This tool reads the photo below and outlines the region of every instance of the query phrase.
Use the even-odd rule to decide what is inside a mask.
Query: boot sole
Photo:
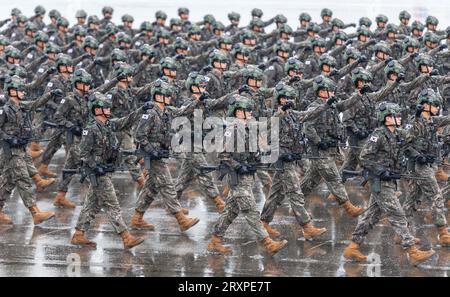
[[[95,249],[97,248],[97,244],[95,243],[75,243],[71,241],[71,244],[79,247],[87,247]]]
[[[305,240],[312,240],[317,237],[327,232],[327,229],[324,228],[321,232],[315,235],[311,236],[306,236],[304,235]]]
[[[232,253],[232,251],[227,252],[223,252],[217,251],[218,250],[211,248],[213,249],[207,248],[208,251],[212,253],[223,255],[231,255]]]
[[[67,206],[62,204],[56,203],[52,204],[56,207],[63,208],[71,209],[75,209],[77,207],[75,206]]]
[[[131,225],[131,228],[135,230],[141,230],[150,231],[154,231],[155,229],[155,227],[147,228],[141,226]]]
[[[37,225],[38,225],[49,220],[54,217],[55,217],[55,214],[51,215],[49,218],[42,220],[38,222],[37,222],[33,220],[34,224]]]
[[[189,226],[184,228],[180,228],[183,232],[188,230],[197,224],[200,220],[198,219],[199,218],[195,219],[195,222]]]
[[[280,251],[284,248],[285,248],[288,242],[287,240],[283,240],[282,243],[282,244],[277,250],[270,252],[269,253],[270,256],[272,256],[279,252]]]
[[[416,266],[422,263],[423,262],[424,262],[431,258],[435,253],[435,251],[433,251],[433,252],[430,256],[420,260],[415,261],[411,261],[410,259],[412,265],[415,266]]]
[[[142,239],[141,237],[135,244],[128,246],[125,247],[125,249],[130,249],[135,247],[143,243],[144,241],[143,237]]]

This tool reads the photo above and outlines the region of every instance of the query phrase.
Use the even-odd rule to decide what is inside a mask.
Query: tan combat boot
[[[140,189],[144,187],[145,183],[145,178],[143,174],[142,174],[137,178],[136,183],[138,184],[138,188],[140,188]]]
[[[269,223],[267,222],[262,221],[264,227],[270,236],[274,238],[279,237],[281,235],[279,231],[269,226]]]
[[[303,234],[306,240],[307,239],[311,239],[324,233],[327,231],[326,228],[317,228],[310,222],[302,226],[303,230]]]
[[[225,208],[225,204],[221,197],[219,196],[218,196],[213,199],[213,200],[215,204],[216,208],[218,212],[219,213],[223,213],[223,212]]]
[[[76,245],[88,246],[91,247],[96,248],[97,244],[95,242],[88,240],[85,236],[85,232],[80,230],[76,230],[71,240],[71,244]]]
[[[38,171],[39,175],[43,176],[47,176],[48,177],[53,178],[57,177],[57,174],[54,172],[50,171],[47,164],[41,164],[38,169]]]
[[[436,179],[439,181],[447,181],[449,177],[447,173],[446,173],[442,167],[438,167],[438,169],[435,175]]]
[[[260,242],[264,247],[266,251],[269,255],[274,255],[286,246],[288,242],[287,240],[277,241],[271,239],[270,237],[267,237],[260,241]]]
[[[35,183],[38,190],[43,189],[51,185],[55,182],[55,180],[54,178],[44,179],[38,174],[35,174],[32,178]]]
[[[39,224],[45,221],[50,219],[50,218],[54,217],[55,213],[53,212],[43,212],[39,210],[39,209],[36,205],[29,207],[30,213],[31,213],[33,218],[34,224]]]
[[[344,208],[348,215],[349,215],[352,217],[357,217],[364,212],[364,208],[355,206],[348,200],[341,206]]]
[[[12,219],[4,213],[2,208],[0,208],[0,224],[10,224],[8,225],[12,224]]]
[[[54,206],[61,207],[70,208],[72,209],[76,207],[76,205],[70,201],[70,200],[65,197],[66,192],[62,191],[58,191],[56,196],[55,197],[54,202]]]
[[[443,246],[450,246],[450,235],[448,231],[447,226],[443,226],[438,228],[439,236],[439,243]]]
[[[408,253],[411,264],[414,265],[418,264],[426,260],[432,256],[433,256],[435,252],[434,250],[424,251],[418,250],[415,245],[413,245],[407,249],[407,253]]]
[[[130,234],[129,231],[125,231],[121,233],[120,233],[123,243],[125,249],[129,249],[134,247],[140,244],[144,241],[144,238],[140,237],[136,237]]]
[[[182,231],[185,231],[189,229],[195,225],[199,222],[199,219],[197,218],[189,218],[181,211],[180,211],[175,214],[175,216],[176,218],[180,227],[181,232]]]
[[[232,252],[233,251],[229,248],[226,248],[222,243],[222,239],[220,236],[214,235],[213,236],[209,243],[208,244],[208,248],[207,246],[208,251],[215,252],[222,254],[231,254]]]
[[[152,231],[156,228],[155,227],[153,224],[148,223],[143,219],[144,213],[136,210],[131,220],[131,226],[138,229],[143,229],[147,230]]]
[[[345,249],[343,254],[345,258],[354,260],[358,262],[363,262],[367,261],[367,256],[363,255],[359,249],[359,245],[356,243],[352,241],[350,243]]]

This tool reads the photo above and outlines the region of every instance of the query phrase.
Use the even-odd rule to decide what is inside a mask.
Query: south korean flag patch
[[[0,109],[0,115],[4,114],[3,113],[3,109]]]
[[[88,135],[88,130],[83,130],[82,135],[84,136]]]
[[[413,127],[411,124],[406,124],[405,127],[405,129],[409,130],[410,129]]]
[[[147,114],[143,114],[142,117],[142,119],[147,120],[149,119],[149,115]]]
[[[369,140],[370,141],[376,143],[378,140],[378,136],[371,136]]]
[[[53,83],[51,82],[50,81],[47,85],[48,89],[49,88],[53,87]]]

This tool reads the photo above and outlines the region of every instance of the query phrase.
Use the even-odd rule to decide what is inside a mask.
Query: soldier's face
[[[133,24],[132,22],[126,21],[124,22],[123,23],[124,27],[129,28],[131,28]]]
[[[84,41],[85,37],[80,35],[76,35],[76,39],[77,41],[82,43]]]
[[[172,25],[171,28],[172,31],[176,32],[180,32],[181,30],[181,26],[177,25]]]
[[[188,50],[187,49],[177,48],[176,50],[177,54],[187,55],[188,54]]]
[[[336,40],[335,44],[338,45],[342,45],[343,44],[343,40],[339,39],[336,39]]]
[[[177,73],[177,71],[176,70],[166,69],[168,68],[163,68],[163,71],[164,75],[172,78],[176,77]]]
[[[368,37],[364,35],[359,35],[359,41],[363,42],[367,42],[368,41]]]
[[[112,17],[112,13],[106,12],[108,13],[104,13],[104,18],[107,19],[111,19]]]
[[[58,29],[61,33],[67,33],[68,32],[68,28],[64,26],[59,26]]]
[[[331,71],[331,67],[329,65],[325,64],[323,65],[322,66],[322,71],[328,73]]]
[[[239,25],[239,20],[231,20],[231,24],[235,25],[235,26]]]
[[[380,52],[380,51],[376,53],[377,58],[381,60],[386,60],[389,56],[389,55],[383,52]]]
[[[428,24],[427,26],[428,30],[433,31],[435,31],[437,27],[437,26],[432,24]]]
[[[185,21],[189,19],[189,14],[183,13],[182,13],[179,15],[181,19]]]
[[[386,117],[385,120],[385,125],[388,126],[393,126],[397,127],[401,126],[402,122],[401,115],[399,114],[395,114],[397,115],[391,115]]]
[[[437,47],[437,44],[430,41],[426,41],[426,46],[429,48],[433,49]]]
[[[282,105],[286,104],[287,100],[287,98],[283,96],[281,97],[279,97],[279,104]]]
[[[239,108],[240,109],[236,109],[235,116],[236,114],[236,118],[243,120],[250,119],[252,118],[252,112],[250,111],[244,111],[243,109]]]
[[[90,85],[84,83],[78,82],[77,82],[75,87],[80,91],[85,92],[83,93],[87,93],[90,89]]]
[[[297,70],[293,70],[291,69],[288,74],[290,77],[297,76],[301,78],[302,77],[302,73],[301,72]]]
[[[432,69],[430,66],[426,65],[420,65],[420,72],[423,73],[430,73]]]
[[[414,36],[418,37],[422,36],[422,34],[423,32],[417,29],[413,29],[412,32]]]
[[[191,37],[191,39],[197,41],[201,40],[201,35],[199,34],[192,34]]]
[[[18,58],[8,57],[7,60],[9,64],[13,64],[18,65],[20,64],[20,59]]]
[[[23,91],[19,91],[16,89],[10,89],[9,91],[9,95],[14,98],[17,98],[21,100],[24,98],[25,94],[25,92]]]
[[[320,89],[318,94],[320,98],[328,99],[329,97],[334,96],[334,91],[331,91],[322,89],[321,91]]]
[[[170,39],[161,37],[158,39],[160,44],[165,44],[165,45],[169,44],[169,40]]]
[[[90,54],[91,56],[95,56],[97,51],[96,49],[90,47],[86,47],[86,52]]]
[[[37,45],[37,47],[41,49],[41,50],[45,48],[45,43],[41,41],[38,41],[36,45]],[[1,47],[0,49],[1,51]]]
[[[277,51],[277,55],[282,58],[285,59],[287,59],[289,57],[289,53],[284,51]]]
[[[389,32],[388,34],[388,38],[391,39],[396,39],[397,35],[395,32]]]
[[[248,80],[248,84],[250,87],[259,88],[262,86],[262,80],[256,80],[252,78],[251,78],[249,79]]]
[[[398,77],[399,76],[395,73],[391,73],[389,77],[390,80],[392,81],[396,81]]]
[[[300,22],[301,27],[306,27],[310,24],[309,23],[308,21],[303,20],[301,21]]]
[[[213,64],[214,68],[222,70],[222,71],[227,69],[228,64],[224,62],[216,61],[214,61]]]
[[[167,105],[171,105],[172,99],[172,97],[170,96],[164,96],[164,104]]]
[[[227,51],[230,51],[232,47],[232,46],[231,44],[221,43],[220,45],[220,49]]]
[[[99,28],[99,24],[93,23],[92,23],[89,25],[90,29],[97,31]]]
[[[248,38],[244,39],[244,44],[247,45],[253,46],[256,45],[256,40],[254,39],[246,39]]]
[[[284,32],[282,32],[280,37],[282,38],[280,39],[289,40],[290,38],[290,34],[288,34]]]
[[[82,24],[80,25],[85,24],[86,19],[84,18],[77,18],[78,24]]]
[[[402,24],[406,26],[409,24],[409,19],[402,18],[401,21]]]
[[[330,22],[331,18],[331,16],[326,15],[322,17],[323,21],[328,22]]]
[[[387,23],[382,22],[378,22],[377,25],[379,28],[384,28],[386,24]]]
[[[249,59],[247,55],[244,55],[240,53],[239,52],[236,56],[237,59],[242,61],[247,62]]]
[[[166,20],[161,18],[157,18],[156,22],[157,22],[158,25],[163,26],[165,25]]]
[[[222,36],[223,32],[222,30],[215,29],[214,32],[215,35],[218,36]]]

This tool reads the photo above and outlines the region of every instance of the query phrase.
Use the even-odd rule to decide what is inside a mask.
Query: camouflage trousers
[[[179,196],[181,196],[182,192],[188,187],[190,182],[194,179],[197,179],[199,183],[202,187],[201,190],[205,192],[209,198],[213,199],[219,195],[219,191],[214,181],[212,173],[203,173],[199,170],[200,166],[208,166],[204,153],[192,153],[185,156],[191,159],[184,159],[181,166],[178,170],[180,172],[177,179],[175,189]]]
[[[53,157],[56,153],[65,143],[65,132],[61,131],[55,130],[54,131],[50,139],[51,139],[44,151],[43,156],[42,154],[42,159],[41,163],[45,165],[49,165]]]
[[[181,211],[181,206],[177,198],[174,182],[172,178],[168,167],[164,160],[154,160],[151,164],[152,167],[147,178],[143,188],[139,194],[135,209],[140,212],[145,212],[150,206],[158,194],[161,194],[163,202],[170,212],[170,213],[174,214]]]
[[[322,177],[327,185],[327,186],[331,193],[335,195],[337,200],[339,204],[342,204],[349,199],[340,174],[338,170],[333,157],[327,157],[327,159],[315,159],[311,160],[311,164],[309,168],[301,182],[301,189],[305,196],[311,193],[320,183]]]
[[[284,171],[279,172],[275,172],[271,189],[261,214],[261,220],[268,223],[272,221],[276,210],[281,204],[284,199],[288,199],[295,216],[300,225],[304,225],[310,222],[311,218],[305,207],[305,199],[300,187],[300,181],[296,171],[297,167],[296,162],[284,162]]]
[[[121,209],[119,204],[111,178],[112,178],[112,174],[107,174],[103,176],[97,176],[98,187],[94,187],[90,185],[87,195],[83,203],[82,209],[76,225],[76,229],[82,231],[86,231],[89,229],[90,223],[94,220],[96,215],[103,209],[106,213],[115,231],[120,234],[128,229],[122,217]]]
[[[262,223],[260,220],[260,215],[257,209],[256,201],[252,194],[252,186],[254,182],[254,175],[239,175],[237,184],[235,187],[230,189],[230,192],[225,202],[225,210],[220,216],[214,228],[213,233],[218,236],[224,236],[226,231],[239,214],[241,212],[251,229],[256,235],[258,240],[261,240],[268,236],[269,236]]]
[[[362,139],[364,140],[359,140],[356,142],[350,145],[354,147],[349,147],[348,153],[341,168],[341,173],[343,169],[350,170],[356,170],[358,166],[360,163],[360,155],[362,148],[365,144],[367,141],[367,139]]]
[[[133,180],[135,181],[139,178],[140,174],[140,169],[136,162],[137,158],[136,156],[132,155],[128,156],[126,156],[122,161],[123,166],[127,168]],[[118,139],[121,144],[121,149],[126,150],[134,150],[135,148],[133,140],[131,135],[127,132],[119,132],[118,134],[117,132]]]
[[[81,165],[80,149],[79,145],[81,140],[79,137],[74,137],[74,142],[69,148],[67,156],[65,161],[64,168],[65,169],[76,169],[80,167]],[[74,175],[75,174],[62,174],[61,180],[59,181],[58,186],[58,191],[67,192],[68,190],[69,185]]]
[[[372,191],[369,201],[369,206],[365,212],[359,217],[358,223],[352,235],[352,240],[358,244],[362,244],[366,235],[379,221],[384,214],[393,227],[396,234],[400,237],[402,241],[401,245],[405,248],[409,247],[415,244],[413,236],[408,228],[408,222],[404,211],[398,199],[395,194],[396,189],[396,185],[395,181],[381,181],[381,190],[378,194]],[[371,187],[373,190],[373,186],[371,182]]]
[[[6,201],[11,195],[14,189],[16,188],[25,206],[28,208],[36,204],[35,186],[30,176],[34,176],[36,173],[32,174],[33,172],[37,172],[33,164],[30,156],[25,151],[20,155],[14,155],[10,158],[2,158],[3,167],[0,179],[0,208],[4,207]]]
[[[413,215],[423,200],[430,201],[434,225],[438,227],[447,226],[445,207],[444,204],[444,199],[435,176],[438,166],[435,164],[431,165],[433,166],[416,164],[414,175],[427,179],[425,180],[410,180],[410,187],[411,191],[408,192],[403,203],[403,207],[406,214],[412,230],[415,231]]]

